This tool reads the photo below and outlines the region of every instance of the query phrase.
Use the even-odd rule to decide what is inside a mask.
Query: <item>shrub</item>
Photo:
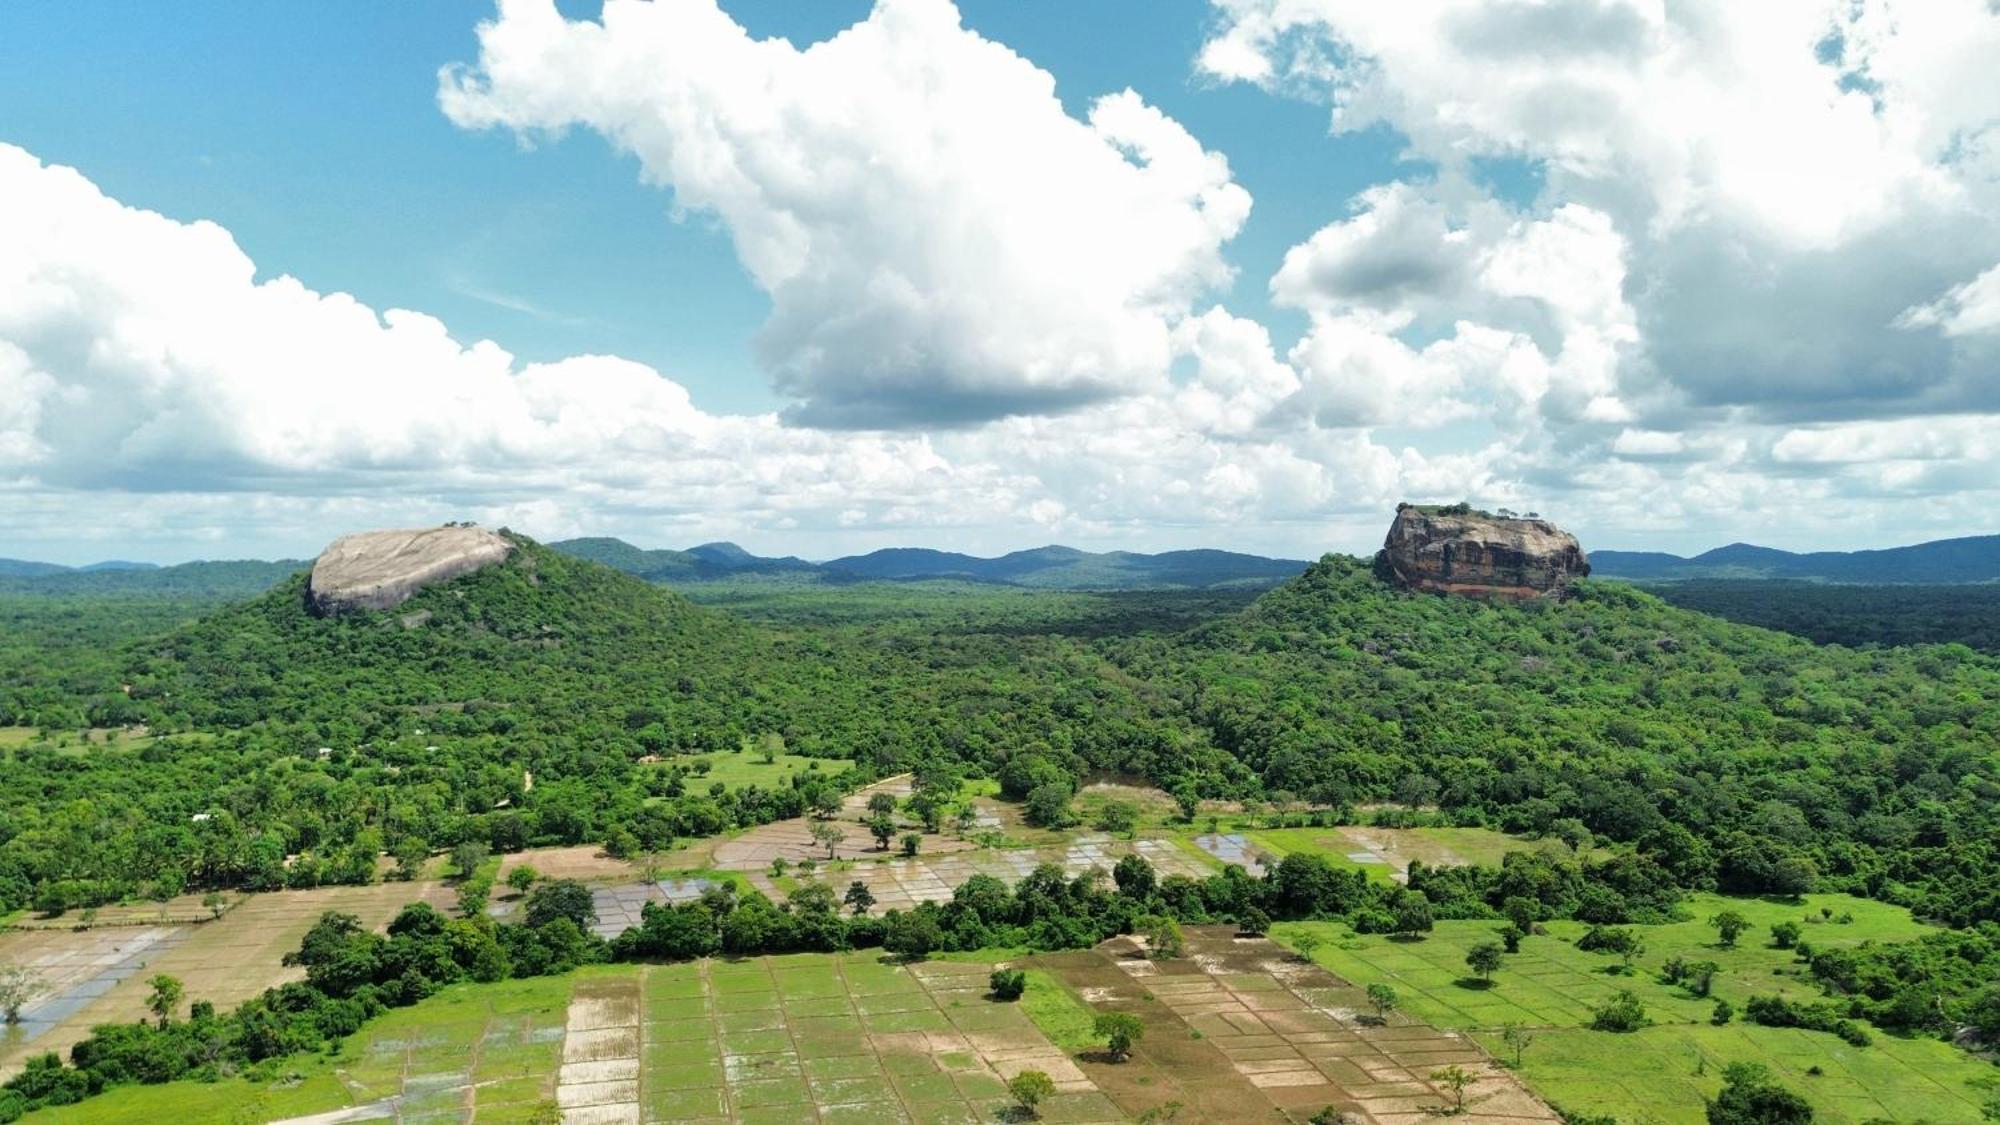
[[[1144,1035],[1144,1026],[1138,1018],[1126,1013],[1108,1012],[1098,1014],[1093,1021],[1093,1032],[1106,1040],[1107,1051],[1114,1060],[1121,1061],[1129,1057],[1132,1048]]]
[[[1621,990],[1604,1006],[1594,1011],[1589,1027],[1596,1030],[1621,1033],[1636,1031],[1652,1023],[1642,1003],[1631,990]]]
[[[1051,1077],[1044,1072],[1030,1069],[1021,1071],[1006,1083],[1009,1092],[1027,1115],[1033,1118],[1040,1102],[1055,1093],[1055,1086]]]
[[[1815,1119],[1812,1108],[1801,1096],[1776,1084],[1766,1068],[1756,1063],[1736,1062],[1725,1068],[1725,1084],[1715,1100],[1707,1104],[1707,1119],[1710,1125],[1806,1125]]]
[[[1024,993],[1027,981],[1025,971],[1018,969],[1003,969],[995,969],[989,976],[989,987],[994,998],[1001,1001],[1015,1001]]]

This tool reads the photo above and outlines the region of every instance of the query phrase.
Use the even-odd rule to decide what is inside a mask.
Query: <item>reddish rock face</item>
[[[1562,593],[1570,581],[1590,573],[1589,561],[1573,536],[1545,520],[1496,516],[1458,506],[1434,509],[1405,504],[1398,506],[1397,515],[1375,564],[1381,576],[1407,588],[1467,596],[1518,601]]]

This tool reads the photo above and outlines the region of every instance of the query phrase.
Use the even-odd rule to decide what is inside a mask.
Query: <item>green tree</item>
[[[1782,950],[1788,950],[1796,947],[1802,935],[1800,924],[1791,920],[1774,924],[1769,928],[1773,947]]]
[[[1412,891],[1403,895],[1394,908],[1394,933],[1408,937],[1414,937],[1431,931],[1434,927],[1434,917],[1432,907],[1427,897],[1421,892]]]
[[[492,888],[492,880],[482,877],[464,880],[458,885],[456,896],[456,906],[461,917],[468,918],[478,916],[484,912],[489,901]]]
[[[184,984],[176,977],[165,974],[157,974],[150,979],[147,1008],[158,1018],[160,1028],[166,1028],[184,995]]]
[[[1051,1076],[1042,1071],[1029,1069],[1018,1073],[1007,1082],[1007,1089],[1025,1115],[1031,1119],[1037,1117],[1039,1104],[1057,1091]]]
[[[827,849],[827,859],[832,860],[835,856],[839,845],[844,841],[846,834],[841,828],[829,822],[818,822],[809,827],[809,833],[814,841]]]
[[[1481,942],[1470,948],[1465,957],[1466,964],[1482,982],[1490,982],[1493,973],[1499,969],[1503,962],[1503,954],[1501,945],[1494,942]]]
[[[45,983],[40,975],[24,966],[9,964],[0,964],[0,1021],[10,1025],[20,1022],[20,1011],[31,1001],[45,990]]]
[[[454,877],[462,880],[471,878],[488,856],[488,852],[485,844],[475,841],[466,841],[455,846],[451,852],[451,864]]]
[[[1717,930],[1721,946],[1732,949],[1737,943],[1738,939],[1750,926],[1749,920],[1736,910],[1724,910],[1708,918],[1709,926]]]
[[[518,895],[524,895],[530,890],[539,878],[539,873],[530,865],[523,863],[517,865],[510,870],[506,878],[507,885]]]
[[[920,908],[890,913],[884,930],[883,947],[907,960],[920,960],[943,944],[944,936],[933,911]]]
[[[876,841],[878,849],[886,851],[897,830],[894,820],[888,816],[877,814],[869,818],[864,824]]]
[[[867,810],[871,816],[884,817],[892,815],[896,809],[897,803],[894,795],[884,790],[878,790],[870,795],[866,804]]]
[[[1027,980],[1025,971],[1018,969],[1001,968],[993,970],[989,977],[989,987],[995,999],[1003,1001],[1017,1000],[1025,991]]]
[[[407,881],[417,878],[430,854],[430,848],[427,842],[418,836],[408,835],[398,838],[392,848],[392,855],[396,862],[393,874],[397,880]]]
[[[1324,939],[1316,933],[1311,931],[1305,931],[1300,933],[1292,940],[1298,955],[1301,960],[1308,963],[1313,963],[1315,950],[1324,944]]]
[[[1112,1061],[1123,1061],[1128,1058],[1134,1045],[1144,1037],[1144,1025],[1135,1015],[1119,1012],[1098,1013],[1093,1020],[1093,1033],[1106,1040],[1106,1049]]]
[[[1072,791],[1066,781],[1040,785],[1027,796],[1024,818],[1031,826],[1047,828],[1063,828],[1071,822],[1069,806]]]
[[[558,918],[565,918],[571,921],[578,930],[587,932],[597,920],[593,896],[589,888],[575,880],[542,881],[527,898],[525,917],[528,926],[539,928]]]
[[[1724,1069],[1724,1086],[1715,1100],[1706,1103],[1708,1125],[1807,1125],[1814,1120],[1814,1110],[1804,1098],[1776,1083],[1767,1068],[1755,1062],[1734,1062]]]
[[[1171,917],[1162,915],[1150,915],[1139,918],[1135,924],[1145,937],[1149,958],[1156,960],[1169,960],[1181,957],[1185,950],[1184,937],[1179,923]]]
[[[1518,1022],[1509,1022],[1503,1026],[1502,1041],[1512,1052],[1512,1064],[1517,1070],[1521,1067],[1526,1049],[1530,1046],[1536,1037],[1531,1031]]]
[[[1270,917],[1260,908],[1252,906],[1245,908],[1239,912],[1237,929],[1239,933],[1249,936],[1263,936],[1269,931]]]
[[[1465,1110],[1465,1090],[1476,1080],[1474,1075],[1457,1064],[1434,1071],[1430,1074],[1430,1080],[1451,1094],[1452,1100],[1446,1111],[1449,1115],[1462,1114]]]
[[[1649,1025],[1651,1021],[1641,1001],[1635,993],[1628,989],[1620,991],[1603,1006],[1593,1011],[1591,1020],[1588,1026],[1595,1030],[1615,1032],[1633,1032]]]
[[[900,840],[902,854],[907,857],[913,857],[917,855],[921,847],[922,841],[922,836],[914,831],[901,835]]]
[[[1375,1013],[1376,1022],[1385,1022],[1388,1013],[1396,1008],[1399,998],[1393,987],[1385,983],[1376,982],[1368,985],[1365,991],[1366,996]]]
[[[1106,801],[1099,810],[1094,826],[1101,831],[1122,835],[1128,834],[1135,830],[1139,820],[1139,808],[1129,801],[1115,799]]]
[[[843,901],[855,916],[865,915],[877,900],[863,880],[852,880],[846,890]]]

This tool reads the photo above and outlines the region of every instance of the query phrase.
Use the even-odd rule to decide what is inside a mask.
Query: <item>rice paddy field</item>
[[[1399,1010],[1434,1026],[1468,1032],[1498,1055],[1511,1055],[1500,1034],[1509,1023],[1529,1029],[1536,1039],[1523,1054],[1520,1076],[1538,1093],[1567,1112],[1611,1115],[1625,1123],[1694,1124],[1705,1120],[1703,1098],[1720,1090],[1722,1069],[1731,1061],[1758,1060],[1813,1103],[1822,1121],[1979,1121],[1999,1072],[1946,1042],[1874,1034],[1870,1047],[1856,1048],[1830,1034],[1745,1024],[1711,1025],[1712,1001],[1660,980],[1659,969],[1673,955],[1720,964],[1711,992],[1741,1009],[1750,996],[1769,993],[1818,1000],[1820,991],[1801,975],[1791,953],[1769,947],[1768,929],[1774,922],[1799,921],[1810,943],[1823,947],[1915,939],[1928,929],[1899,907],[1844,896],[1814,894],[1798,904],[1694,896],[1688,922],[1634,927],[1646,947],[1627,974],[1616,957],[1578,950],[1573,943],[1587,928],[1577,923],[1548,923],[1547,934],[1527,937],[1486,986],[1471,978],[1464,956],[1473,945],[1494,939],[1495,922],[1445,921],[1420,942],[1356,934],[1335,923],[1293,923],[1276,927],[1281,941],[1311,932],[1325,942],[1314,950],[1315,961],[1360,986],[1383,982],[1397,991]],[[1587,1029],[1592,1012],[1624,988],[1638,994],[1655,1026],[1625,1035]],[[1754,927],[1732,948],[1722,948],[1706,919],[1725,908],[1745,915]]]
[[[120,1088],[96,1100],[36,1115],[42,1122],[89,1123],[171,1119],[183,1125],[306,1117],[343,1111],[339,1120],[522,1122],[558,1114],[567,1122],[741,1122],[972,1123],[996,1120],[1012,1104],[1003,1083],[1025,1068],[1051,1075],[1058,1092],[1043,1103],[1042,1120],[1080,1125],[1127,1120],[1069,1056],[1039,1031],[1020,1005],[986,1000],[987,962],[941,961],[904,966],[856,952],[588,969],[566,977],[459,986],[370,1024],[334,1058],[310,1060],[258,1081]]]

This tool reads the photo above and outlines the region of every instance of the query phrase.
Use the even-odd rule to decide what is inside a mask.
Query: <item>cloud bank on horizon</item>
[[[1070,113],[1036,63],[966,27],[948,0],[883,0],[854,28],[807,47],[753,37],[711,0],[607,2],[600,19],[565,19],[548,0],[503,0],[473,59],[440,72],[437,108],[464,130],[505,129],[530,142],[571,129],[601,133],[683,212],[719,222],[770,307],[756,357],[790,407],[770,416],[707,413],[669,373],[604,354],[525,364],[492,341],[461,342],[439,320],[261,272],[220,226],[165,217],[106,196],[82,173],[0,144],[0,535],[27,544],[99,524],[121,544],[221,539],[254,522],[267,540],[467,515],[548,535],[620,531],[653,542],[742,534],[812,555],[900,540],[1000,548],[1058,539],[1154,546],[1209,542],[1299,551],[1365,542],[1397,499],[1459,499],[1541,510],[1629,545],[1698,528],[1702,540],[1791,525],[1864,543],[1990,530],[2000,475],[2000,74],[2000,16],[1981,0],[1664,4],[1627,0],[1351,5],[1328,0],[1219,0],[1192,77],[1325,104],[1334,135],[1387,127],[1408,146],[1404,174],[1339,201],[1267,281],[1272,304],[1304,318],[1294,341],[1223,306],[1254,187],[1236,182],[1223,142],[1198,136],[1127,88]],[[1534,175],[1533,198],[1506,198],[1484,186],[1500,163]]]

